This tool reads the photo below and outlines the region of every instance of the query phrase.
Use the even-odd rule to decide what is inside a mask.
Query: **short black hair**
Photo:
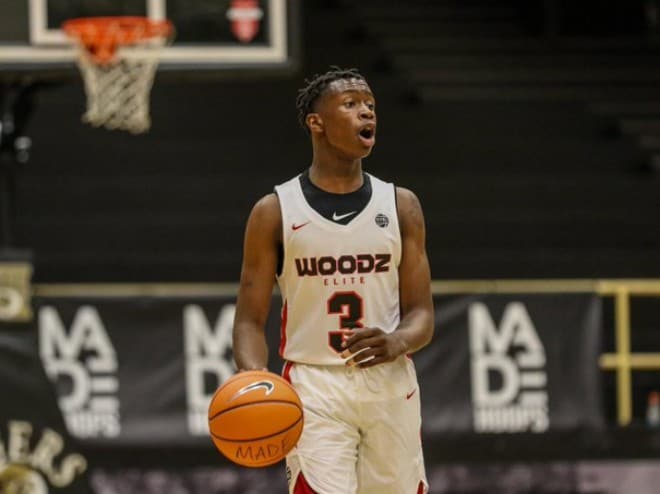
[[[306,86],[298,91],[298,95],[296,101],[296,107],[298,111],[298,121],[305,131],[309,133],[309,130],[306,124],[306,116],[313,111],[314,104],[319,97],[330,84],[336,80],[347,79],[345,80],[356,79],[366,81],[365,77],[355,68],[345,69],[335,66],[331,66],[330,70],[323,74],[315,74],[311,80],[305,79]]]

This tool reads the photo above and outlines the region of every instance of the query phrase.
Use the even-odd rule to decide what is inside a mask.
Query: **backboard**
[[[296,0],[3,0],[0,4],[0,78],[15,74],[35,73],[39,77],[50,72],[57,73],[75,69],[75,49],[59,27],[65,20],[82,17],[129,15],[144,16],[154,19],[168,19],[175,25],[176,35],[174,42],[162,51],[159,70],[189,74],[238,69],[255,69],[286,68],[292,65],[295,40],[296,20],[293,11]]]

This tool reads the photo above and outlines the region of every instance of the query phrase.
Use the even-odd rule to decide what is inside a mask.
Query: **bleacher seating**
[[[380,123],[377,150],[364,164],[367,170],[415,190],[424,204],[428,225],[428,244],[434,278],[627,277],[660,276],[657,181],[640,167],[660,150],[657,47],[643,36],[610,38],[548,36],[531,31],[517,1],[451,0],[398,2],[391,0],[304,2],[301,71],[292,75],[271,75],[257,81],[234,77],[219,81],[172,81],[158,76],[152,97],[154,127],[150,134],[138,137],[89,128],[79,123],[84,98],[80,85],[65,85],[41,92],[30,130],[34,145],[33,160],[18,173],[17,236],[21,245],[35,250],[35,281],[232,281],[238,280],[244,224],[252,204],[280,181],[309,166],[311,151],[306,135],[297,127],[294,99],[304,77],[332,65],[357,66],[367,75],[379,99]]]

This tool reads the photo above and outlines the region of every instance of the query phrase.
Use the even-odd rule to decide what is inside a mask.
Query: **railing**
[[[432,290],[435,295],[483,293],[531,294],[538,293],[596,293],[603,297],[614,297],[615,352],[611,353],[603,353],[600,357],[600,366],[603,371],[616,371],[617,413],[618,423],[622,426],[629,425],[633,417],[632,396],[632,372],[646,370],[660,371],[660,353],[632,353],[631,348],[631,297],[660,297],[660,280],[512,280],[436,281],[432,282]],[[237,293],[238,285],[231,284],[40,284],[34,286],[34,296],[47,297],[90,296],[209,296],[232,295]]]

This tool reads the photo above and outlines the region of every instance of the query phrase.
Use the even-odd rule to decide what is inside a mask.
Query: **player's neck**
[[[356,160],[351,163],[336,163],[320,162],[314,159],[309,170],[309,177],[312,183],[324,191],[335,193],[350,193],[360,188],[363,183],[363,177],[361,164],[361,160]]]

